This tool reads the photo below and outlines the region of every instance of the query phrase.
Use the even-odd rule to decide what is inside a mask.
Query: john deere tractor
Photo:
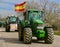
[[[24,20],[21,20],[20,24],[19,25],[19,31],[18,29],[19,33],[19,40],[24,42],[24,43],[28,44],[32,42],[32,38],[33,36],[37,37],[37,40],[44,40],[46,44],[47,43],[52,44],[54,39],[54,34],[53,29],[51,25],[46,23],[43,19],[43,11],[39,11],[35,9],[29,9],[31,10],[26,10],[28,11],[24,12]]]
[[[18,28],[19,18],[15,16],[8,16],[6,19],[6,32],[14,31],[18,31]]]

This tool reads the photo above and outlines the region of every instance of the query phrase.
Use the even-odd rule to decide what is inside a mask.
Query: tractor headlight
[[[37,29],[44,29],[44,28],[43,24],[39,24],[38,26],[37,24]]]
[[[38,26],[37,25],[37,29],[44,29],[44,27]]]

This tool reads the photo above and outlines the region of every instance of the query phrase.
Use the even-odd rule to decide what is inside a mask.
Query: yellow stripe
[[[19,10],[25,8],[26,4],[19,6],[15,6],[15,10],[18,9]]]
[[[16,6],[15,9],[20,9],[19,6]]]
[[[20,5],[20,9],[21,9],[25,8],[25,4],[21,6]]]

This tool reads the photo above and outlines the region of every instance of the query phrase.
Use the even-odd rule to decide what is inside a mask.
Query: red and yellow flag
[[[24,2],[20,4],[15,4],[15,11],[17,12],[21,12],[25,10],[26,2]]]

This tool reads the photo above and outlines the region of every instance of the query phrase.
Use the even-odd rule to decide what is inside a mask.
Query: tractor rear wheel
[[[24,28],[24,34],[23,32],[24,36],[23,39],[24,37],[24,43],[27,44],[31,44],[32,38],[32,32],[31,28]]]
[[[21,35],[21,31],[18,31],[19,37],[19,41],[23,41],[23,36]]]
[[[6,32],[8,32],[8,29],[6,27]]]
[[[23,40],[23,36],[22,31],[21,24],[18,24],[18,31],[19,41],[22,41]]]
[[[6,31],[5,29],[6,32],[10,32],[10,26],[8,26],[7,21],[5,27]]]
[[[6,32],[10,32],[10,28],[8,27],[6,27]]]
[[[46,35],[45,39],[45,43],[52,44],[54,39],[54,33],[52,28],[46,28],[46,30],[45,28],[46,33],[45,37]]]

